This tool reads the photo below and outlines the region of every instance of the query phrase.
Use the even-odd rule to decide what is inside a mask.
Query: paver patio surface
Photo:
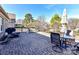
[[[3,55],[52,55],[61,54],[61,55],[65,53],[56,53],[56,52],[52,50],[52,44],[50,42],[50,38],[46,36],[36,33],[29,33],[23,32],[25,33],[20,33],[18,38],[10,38],[10,41],[8,43],[1,45],[0,43],[0,54]],[[70,54],[72,54],[71,52]],[[66,52],[66,54],[67,54],[67,53]]]

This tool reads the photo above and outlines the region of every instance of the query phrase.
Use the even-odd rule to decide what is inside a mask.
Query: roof
[[[3,9],[1,5],[0,6],[0,10],[5,16],[5,17],[9,19],[8,15],[7,14],[4,9]]]

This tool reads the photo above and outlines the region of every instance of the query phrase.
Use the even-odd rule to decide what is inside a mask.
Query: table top
[[[75,39],[75,37],[65,35],[60,38],[69,39]]]

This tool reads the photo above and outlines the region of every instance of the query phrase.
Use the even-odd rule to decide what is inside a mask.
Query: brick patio
[[[23,32],[25,33],[20,33],[19,37],[18,38],[14,38],[10,39],[11,40],[7,43],[2,45],[0,43],[0,54],[3,55],[59,55],[68,54],[66,55],[71,54],[73,53],[69,53],[70,51],[69,50],[65,52],[64,50],[65,53],[58,53],[52,50],[52,44],[50,42],[50,38],[46,36],[36,33],[29,33]]]

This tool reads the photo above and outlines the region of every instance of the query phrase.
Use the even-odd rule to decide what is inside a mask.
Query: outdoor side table
[[[65,50],[67,46],[67,42],[70,41],[70,46],[72,42],[75,42],[75,38],[70,36],[63,36],[62,38],[61,36],[61,41],[63,41],[65,45]]]

